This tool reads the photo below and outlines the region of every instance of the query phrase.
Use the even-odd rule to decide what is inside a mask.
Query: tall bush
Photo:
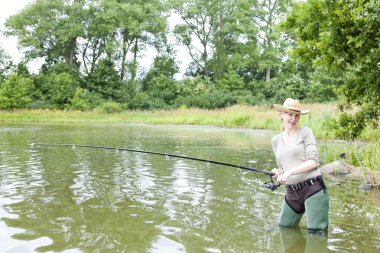
[[[217,82],[217,86],[219,89],[223,89],[229,91],[240,90],[244,89],[245,85],[243,78],[238,75],[234,70],[232,67],[230,67],[227,72],[222,79]]]
[[[26,108],[30,104],[32,100],[30,95],[31,93],[31,89],[33,85],[33,81],[31,78],[20,76],[16,74],[11,74],[3,83],[0,88],[0,109],[15,109]]]
[[[47,101],[55,105],[58,109],[63,109],[69,105],[71,97],[73,98],[77,87],[79,86],[79,82],[76,81],[71,74],[67,73],[49,73],[42,76],[40,80],[41,82],[41,89],[43,100]]]
[[[176,97],[178,93],[177,82],[173,79],[167,77],[163,75],[159,75],[159,76],[153,78],[149,83],[149,89],[147,92],[150,96],[164,101],[167,104],[172,104]]]
[[[75,93],[73,97],[69,99],[70,103],[70,107],[71,109],[80,110],[82,111],[87,110],[91,108],[91,103],[88,97],[88,90],[78,87],[77,86]]]

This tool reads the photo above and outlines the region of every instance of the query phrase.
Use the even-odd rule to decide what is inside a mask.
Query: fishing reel
[[[280,183],[276,184],[273,180],[272,176],[274,175],[273,173],[269,174],[270,180],[271,181],[268,181],[264,182],[265,185],[267,189],[270,189],[272,191],[276,190],[277,188],[281,186],[281,184]]]

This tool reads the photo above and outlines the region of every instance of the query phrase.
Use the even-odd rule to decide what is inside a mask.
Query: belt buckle
[[[311,179],[310,179],[304,182],[305,187],[308,187],[314,184],[314,182],[313,178]]]

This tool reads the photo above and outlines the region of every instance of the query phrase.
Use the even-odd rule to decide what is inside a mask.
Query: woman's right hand
[[[272,176],[274,179],[277,179],[278,175],[282,174],[285,172],[280,168],[273,168],[271,172],[275,174]]]

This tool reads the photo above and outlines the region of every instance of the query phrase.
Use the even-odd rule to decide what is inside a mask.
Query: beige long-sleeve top
[[[273,150],[275,155],[278,168],[282,168],[285,173],[290,170],[308,160],[314,160],[318,166],[319,164],[318,152],[317,149],[316,140],[313,133],[311,129],[307,127],[301,127],[294,135],[290,142],[286,145],[281,137],[281,133],[276,135],[272,137],[271,141]],[[320,175],[321,173],[318,167],[310,171],[298,174],[294,174],[287,179],[285,183],[288,184],[295,184],[306,180],[313,177]]]

